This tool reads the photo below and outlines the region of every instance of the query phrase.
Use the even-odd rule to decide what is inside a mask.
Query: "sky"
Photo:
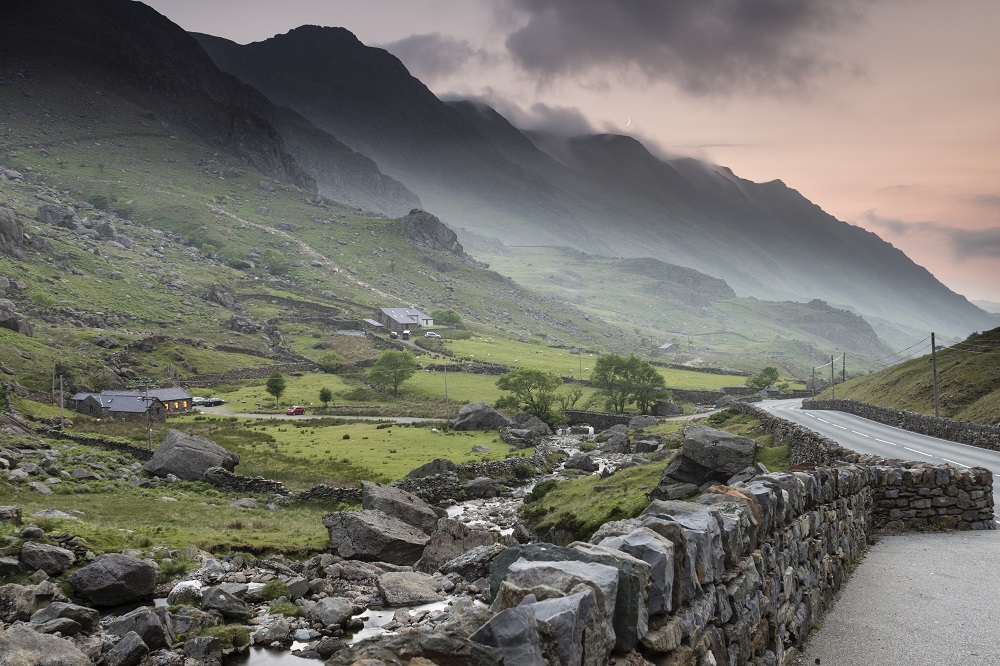
[[[1000,66],[1000,3],[995,0],[641,0],[271,0],[146,0],[147,4],[186,29],[246,43],[263,40],[304,24],[346,27],[366,44],[388,49],[435,93],[446,99],[475,98],[491,104],[519,127],[568,133],[609,132],[634,135],[659,155],[691,156],[731,168],[738,176],[759,182],[780,179],[837,218],[870,230],[899,248],[952,289],[972,299],[1000,302]]]

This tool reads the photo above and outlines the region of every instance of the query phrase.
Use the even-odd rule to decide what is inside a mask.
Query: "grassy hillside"
[[[975,334],[955,345],[937,350],[937,363],[939,406],[939,415],[957,420],[1000,425],[1000,327],[980,334]],[[933,384],[931,356],[927,354],[860,378],[856,378],[836,387],[836,397],[920,413],[933,414]],[[829,398],[831,393],[828,389],[818,397]]]
[[[724,282],[692,270],[650,260],[606,258],[560,247],[505,247],[480,239],[470,247],[493,267],[520,283],[574,304],[589,315],[634,331],[646,353],[669,341],[676,346],[676,360],[696,366],[705,365],[757,372],[765,365],[775,365],[788,375],[804,377],[811,367],[844,350],[851,352],[858,368],[866,370],[878,367],[871,361],[890,352],[865,320],[846,310],[832,307],[819,300],[810,303],[762,301],[754,298],[738,298]]]

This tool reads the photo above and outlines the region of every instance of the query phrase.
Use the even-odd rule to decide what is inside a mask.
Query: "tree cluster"
[[[598,358],[591,379],[592,385],[599,390],[605,401],[605,407],[617,413],[623,413],[628,406],[634,403],[641,413],[648,413],[655,402],[665,396],[666,381],[650,363],[633,354],[626,357],[616,354],[606,354]]]

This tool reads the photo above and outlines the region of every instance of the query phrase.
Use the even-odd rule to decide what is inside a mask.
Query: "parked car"
[[[397,339],[399,336],[397,332],[395,331],[393,331],[389,333],[389,338],[392,339]]]
[[[198,396],[194,396],[196,397],[192,397],[191,402],[193,406],[200,406],[205,404],[206,398]]]
[[[443,336],[437,333],[432,331],[429,331],[425,333],[424,337],[427,338],[439,339]]]
[[[407,340],[411,339],[410,338],[410,332],[409,330],[405,330],[403,331],[402,332],[402,339]]]
[[[293,406],[286,409],[286,415],[305,415],[305,408],[302,406]]]
[[[219,406],[225,403],[224,399],[213,397],[209,398],[204,398],[200,405],[204,406]]]

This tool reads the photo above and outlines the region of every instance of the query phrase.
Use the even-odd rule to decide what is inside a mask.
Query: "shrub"
[[[212,636],[218,638],[223,649],[230,649],[244,646],[249,644],[250,640],[249,628],[245,626],[232,624],[210,627],[206,628],[201,635]]]
[[[303,610],[298,606],[292,603],[279,603],[270,605],[269,614],[274,615],[280,615],[288,617],[304,616]]]

